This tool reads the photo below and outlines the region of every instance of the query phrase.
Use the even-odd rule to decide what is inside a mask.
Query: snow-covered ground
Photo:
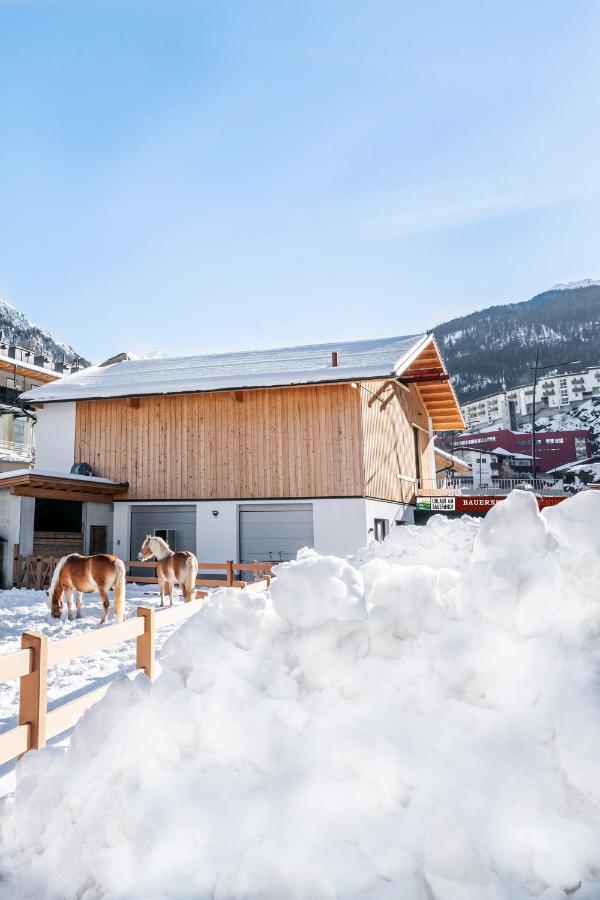
[[[119,679],[78,724],[68,747],[29,753],[19,765],[17,791],[1,805],[0,898],[71,900],[203,900],[342,900],[359,897],[374,900],[597,900],[600,893],[600,496],[590,490],[540,514],[533,496],[516,491],[480,521],[432,519],[427,528],[395,528],[382,546],[369,548],[350,561],[303,551],[297,561],[280,565],[269,593],[226,590],[214,593],[200,613],[178,628],[162,647],[162,673],[152,686],[143,675]]]
[[[0,592],[0,654],[19,649],[22,632],[28,629],[48,635],[51,640],[63,638],[98,628],[102,612],[101,602],[96,594],[83,595],[82,619],[69,622],[66,618],[66,608],[61,622],[50,619],[47,592],[15,589]],[[71,699],[79,693],[99,686],[116,673],[131,670],[135,663],[135,641],[128,641],[89,656],[78,658],[49,670],[48,687],[48,698],[50,709],[69,694]],[[0,684],[0,732],[12,727],[17,723],[19,682],[14,680]],[[159,603],[157,591],[136,585],[128,585],[127,595],[126,617],[135,616],[136,606]],[[14,762],[0,767],[0,797],[14,786]],[[156,645],[158,650],[176,626],[169,626],[156,632]],[[112,605],[108,624],[114,621]],[[183,602],[177,596],[175,602]]]

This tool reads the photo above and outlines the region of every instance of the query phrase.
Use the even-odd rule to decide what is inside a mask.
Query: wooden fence
[[[53,571],[59,560],[60,555],[21,555],[19,544],[15,544],[13,552],[13,587],[40,590],[49,588]],[[196,587],[221,587],[225,586],[244,587],[248,582],[235,577],[236,573],[249,572],[256,573],[256,577],[269,576],[273,563],[267,562],[239,563],[229,561],[221,563],[199,562],[199,572],[223,573],[222,578],[212,578],[199,575],[196,581]],[[128,559],[125,563],[129,573],[126,577],[127,583],[158,584],[155,561],[142,562]],[[153,575],[130,575],[131,567],[150,568],[154,570]]]
[[[111,681],[51,710],[47,709],[47,687],[48,669],[81,656],[85,656],[129,640],[136,640],[136,670],[143,670],[151,680],[155,673],[155,633],[162,628],[182,622],[200,610],[204,599],[198,599],[178,605],[156,612],[152,607],[137,607],[136,617],[117,624],[107,626],[76,636],[54,641],[39,633],[26,631],[22,635],[20,650],[0,656],[0,683],[20,678],[18,726],[0,734],[0,766],[30,750],[43,748],[48,740],[71,728],[88,708],[104,696],[110,686]],[[267,590],[271,579],[266,577],[252,584],[254,590]],[[222,580],[218,585],[225,587]]]

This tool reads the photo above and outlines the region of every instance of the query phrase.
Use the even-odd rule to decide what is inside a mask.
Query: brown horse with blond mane
[[[113,588],[115,614],[119,622],[123,623],[126,587],[126,575],[124,563],[115,556],[108,554],[99,554],[87,557],[74,553],[61,558],[54,571],[49,591],[49,601],[53,617],[60,618],[63,610],[63,594],[67,599],[69,621],[73,618],[73,594],[77,599],[77,618],[81,618],[81,609],[82,593],[98,592],[103,603],[104,611],[100,624],[105,624],[109,609],[109,600],[108,591]]]
[[[170,598],[170,605],[173,606],[173,596],[175,584],[179,584],[184,595],[185,603],[193,600],[195,596],[195,587],[198,570],[198,562],[196,556],[190,551],[173,552],[166,541],[159,537],[147,535],[137,558],[142,561],[148,561],[153,555],[157,561],[156,569],[160,592],[160,605],[164,607],[164,598],[167,593]]]

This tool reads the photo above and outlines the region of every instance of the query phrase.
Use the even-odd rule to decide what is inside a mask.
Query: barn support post
[[[136,615],[144,620],[144,632],[136,639],[136,669],[143,669],[148,678],[153,679],[155,674],[155,612],[154,608],[144,607],[137,607],[136,611]]]
[[[228,560],[226,563],[227,568],[226,571],[226,583],[228,587],[233,586],[234,582],[234,564],[232,560]]]
[[[40,633],[27,631],[22,634],[21,649],[30,649],[32,661],[29,674],[21,676],[20,680],[19,715],[19,725],[30,725],[29,734],[28,749],[42,749],[46,744],[47,690],[48,660],[48,638]]]

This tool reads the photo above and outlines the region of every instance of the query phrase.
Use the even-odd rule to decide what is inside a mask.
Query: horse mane
[[[59,579],[61,571],[65,563],[69,558],[72,553],[61,558],[57,564],[54,570],[51,581],[48,591],[48,598],[49,604],[51,607],[54,590],[57,586]]]
[[[169,555],[173,552],[165,540],[158,536],[151,536],[151,546],[154,551],[157,545],[160,549],[158,553],[155,550],[154,554],[158,560],[163,559]]]

